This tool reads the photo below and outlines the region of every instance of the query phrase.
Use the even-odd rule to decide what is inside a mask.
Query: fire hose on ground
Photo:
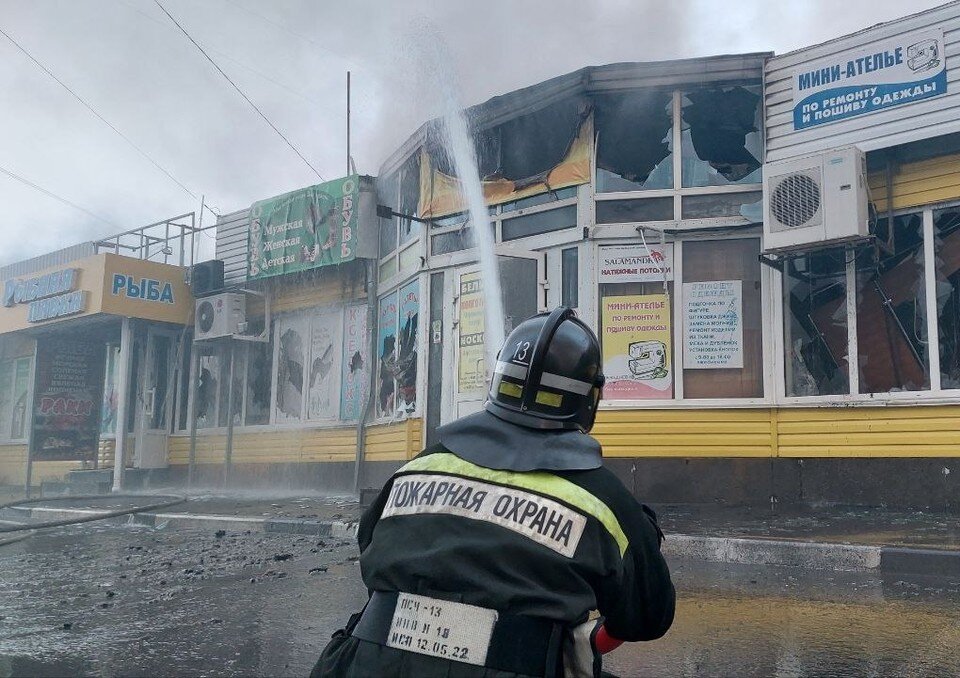
[[[131,514],[147,512],[170,507],[188,501],[187,497],[176,495],[152,495],[152,498],[159,498],[164,500],[144,506],[112,510],[82,516],[36,523],[28,523],[0,520],[0,535],[24,531],[28,533],[7,539],[0,539],[0,547],[20,541],[33,535],[38,530],[103,520]],[[143,498],[147,495],[127,494],[105,494],[54,497],[45,497],[30,499],[23,499],[0,504],[0,511],[25,505],[61,501],[83,501],[109,499]]]

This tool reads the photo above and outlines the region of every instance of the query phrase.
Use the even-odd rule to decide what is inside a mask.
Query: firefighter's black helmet
[[[501,419],[530,428],[552,430],[577,430],[588,433],[593,425],[604,382],[600,344],[594,332],[577,317],[573,309],[559,307],[549,313],[542,313],[523,321],[510,333],[499,351],[486,406],[487,411]]]

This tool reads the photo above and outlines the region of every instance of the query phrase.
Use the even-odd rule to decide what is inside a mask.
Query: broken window
[[[595,132],[597,136],[597,192],[631,191],[643,189],[672,189],[674,184],[673,171],[672,107],[673,97],[672,92],[644,91],[625,94],[605,94],[594,97]]]
[[[381,418],[392,416],[395,410],[396,394],[395,374],[398,361],[397,330],[397,292],[393,292],[380,300],[378,316],[378,339],[377,344],[378,372],[377,416]]]
[[[308,348],[306,344],[307,330],[307,321],[301,316],[288,316],[280,319],[277,323],[277,380],[275,421],[279,423],[287,421],[296,421],[301,419],[303,407],[304,381],[304,367]]]
[[[217,403],[220,390],[221,374],[221,361],[219,355],[202,355],[199,360],[198,382],[196,394],[196,425],[198,429],[215,427],[217,423]]]
[[[414,153],[404,164],[400,171],[399,200],[399,213],[403,215],[419,216],[420,180],[420,153]],[[401,245],[418,236],[421,229],[421,222],[402,217],[396,217],[399,233],[399,241]]]
[[[762,114],[761,101],[761,88],[757,86],[719,88],[703,88],[685,92],[682,101],[681,126],[682,187],[692,187],[756,183],[760,183]]]
[[[246,361],[246,400],[245,425],[260,425],[269,423],[272,374],[273,337],[268,343],[249,343]],[[262,328],[262,319],[258,328],[251,323],[251,334],[259,334]]]
[[[941,386],[946,389],[960,389],[960,209],[955,207],[933,211],[936,272],[936,296],[938,321]]]
[[[857,329],[860,393],[925,390],[930,388],[926,322],[922,215],[914,213],[894,217],[892,230],[887,219],[879,219],[876,226],[877,248],[863,250],[857,261]]]
[[[786,261],[783,275],[785,375],[787,396],[807,396],[845,394],[849,392],[847,359],[848,345],[846,255],[842,248],[834,248],[791,257]]]
[[[577,226],[577,210],[575,204],[552,210],[530,214],[503,220],[501,225],[502,241],[508,241]]]
[[[398,301],[399,339],[398,357],[395,369],[396,385],[396,414],[402,416],[410,416],[415,412],[417,403],[418,334],[420,297],[419,280],[415,279],[399,290]]]

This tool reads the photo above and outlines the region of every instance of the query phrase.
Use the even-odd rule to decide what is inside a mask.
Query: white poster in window
[[[642,244],[624,246],[600,247],[598,261],[598,282],[602,284],[607,283],[660,282],[673,280],[673,243],[657,244],[648,243],[649,247]]]
[[[310,359],[308,374],[308,419],[337,419],[339,412],[339,381],[341,350],[341,309],[337,308],[318,309],[313,315],[311,324]]]
[[[743,369],[743,315],[742,282],[738,280],[683,283],[684,369]]]
[[[277,323],[277,369],[276,407],[275,418],[277,422],[295,421],[301,419],[302,413],[305,353],[307,348],[304,344],[304,337],[307,328],[304,319],[299,316],[282,317]]]

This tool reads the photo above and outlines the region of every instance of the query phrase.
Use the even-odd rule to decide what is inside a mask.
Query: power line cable
[[[320,181],[324,181],[323,177],[319,172],[261,110],[218,65],[203,48],[166,9],[158,0],[153,0],[157,5],[203,55],[276,133],[318,177]]]
[[[335,106],[328,101],[323,101],[307,95],[295,88],[280,81],[268,74],[250,66],[222,51],[208,47],[209,52],[215,54],[231,63],[284,90],[310,104],[314,109],[318,106],[334,112]],[[124,0],[115,0],[120,4],[155,24],[161,26],[166,30],[176,31],[175,27],[170,26],[168,22],[150,15]]]
[[[122,230],[120,226],[58,195],[1,166],[0,167],[0,172],[58,201],[84,213],[91,217],[112,227]]]
[[[95,116],[117,134],[134,149],[187,193],[195,199],[199,199],[197,195],[181,182],[169,171],[155,160],[113,124],[105,118],[75,91],[59,78],[48,68],[36,58],[24,47],[0,27],[0,33],[37,66],[69,93]]]

